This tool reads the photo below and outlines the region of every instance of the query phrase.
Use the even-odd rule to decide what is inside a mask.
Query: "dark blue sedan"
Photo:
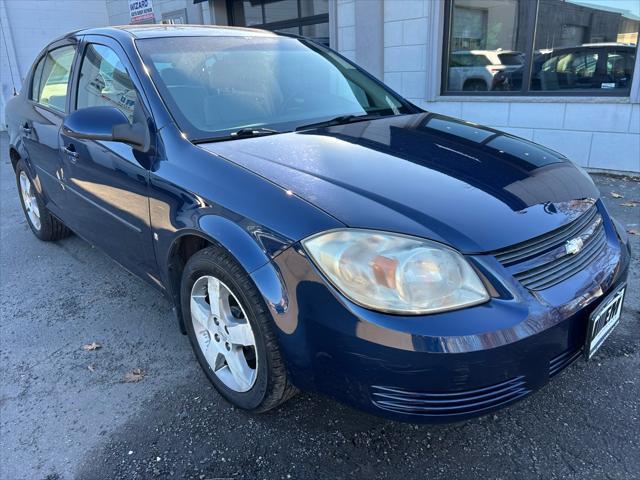
[[[609,216],[589,175],[555,151],[489,128],[421,110],[335,52],[302,38],[246,29],[155,25],[83,30],[54,41],[37,58],[20,93],[7,104],[10,153],[26,218],[35,236],[46,241],[62,239],[72,231],[103,250],[121,265],[163,292],[174,306],[180,329],[189,336],[198,361],[221,395],[236,406],[259,413],[274,408],[300,389],[322,393],[372,413],[415,422],[454,421],[485,413],[527,396],[577,358],[590,359],[620,320],[630,256],[625,230]]]

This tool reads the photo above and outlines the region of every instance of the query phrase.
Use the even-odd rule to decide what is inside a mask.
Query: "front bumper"
[[[560,284],[543,291],[532,292],[524,288],[503,270],[492,256],[475,256],[472,260],[497,289],[489,303],[461,310],[426,316],[399,316],[374,312],[353,304],[327,284],[299,247],[292,247],[251,275],[265,298],[273,316],[282,351],[293,383],[302,389],[319,392],[371,413],[405,421],[430,423],[456,421],[487,413],[519,400],[537,389],[579,356],[585,340],[588,317],[608,293],[626,281],[631,256],[624,232],[620,232],[606,216],[607,247],[592,264]]]

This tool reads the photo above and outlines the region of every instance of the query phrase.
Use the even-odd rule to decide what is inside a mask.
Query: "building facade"
[[[4,129],[4,104],[14,93],[22,88],[22,81],[28,72],[37,55],[51,40],[68,32],[82,28],[108,25],[109,18],[104,0],[0,0],[0,130]]]
[[[204,0],[153,0],[156,22],[172,23],[171,16],[183,11],[177,23],[205,23],[254,27],[304,35],[329,45],[357,63],[422,108],[494,127],[551,147],[589,169],[640,172],[640,59],[637,54],[640,8],[639,0]],[[122,12],[129,0],[107,0],[111,23],[127,23],[125,14],[112,15],[117,9]]]
[[[246,26],[303,35],[330,46],[357,63],[422,108],[494,127],[551,147],[587,168],[640,173],[640,58],[637,54],[638,33],[640,26],[640,1],[636,0],[92,0],[84,3],[88,8],[78,9],[87,19],[78,28],[101,23],[113,25],[134,23],[207,24]],[[0,15],[11,29],[14,47],[22,44],[14,13],[7,16],[4,6]],[[58,17],[73,18],[72,1],[58,2]],[[0,0],[1,5],[45,3],[49,0],[17,2]],[[3,96],[9,91],[5,77],[6,66],[3,59]],[[30,58],[17,68],[22,75],[31,62]],[[33,18],[49,26],[48,18],[41,18],[34,12]]]
[[[423,108],[491,126],[548,146],[565,154],[580,165],[592,168],[640,172],[640,62],[637,55],[638,15],[611,11],[613,5],[633,7],[639,2],[614,2],[603,0],[585,5],[576,1],[548,0],[404,0],[388,1],[377,7],[375,15],[363,16],[361,1],[344,0],[337,3],[337,49],[358,63],[362,62],[392,87]],[[617,56],[622,57],[623,66],[616,63]],[[368,44],[374,46],[375,52],[368,51]],[[362,42],[362,37],[374,39]]]

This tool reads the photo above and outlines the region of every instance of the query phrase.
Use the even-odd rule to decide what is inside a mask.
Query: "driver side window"
[[[109,47],[97,44],[91,44],[86,47],[80,71],[76,102],[76,109],[97,106],[113,106],[125,114],[132,124],[135,109],[138,102],[138,95],[127,71],[116,53]]]

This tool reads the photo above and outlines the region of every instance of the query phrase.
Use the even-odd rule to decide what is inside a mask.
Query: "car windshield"
[[[185,37],[138,39],[137,46],[155,84],[180,128],[193,141],[222,138],[239,129],[252,128],[267,128],[279,131],[289,131],[304,125],[349,115],[394,115],[412,112],[412,107],[408,103],[348,62],[323,47],[299,38],[261,36],[239,37]]]

